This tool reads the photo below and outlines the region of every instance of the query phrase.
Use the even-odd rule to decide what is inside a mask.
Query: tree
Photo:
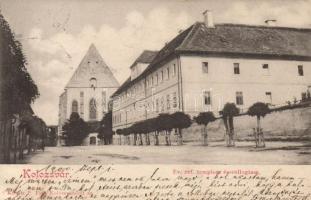
[[[261,117],[265,117],[266,115],[267,114],[271,112],[267,104],[266,104],[262,102],[256,102],[258,103],[254,103],[248,110],[248,115],[252,116],[256,116],[257,118],[257,127],[255,131],[254,132],[255,137],[256,147],[265,147],[265,145],[263,133],[260,123],[260,121]]]
[[[229,146],[234,146],[234,125],[233,120],[234,116],[238,115],[239,114],[239,110],[234,103],[226,103],[224,107],[222,112],[222,116],[224,121],[224,123],[226,130],[226,138],[228,135],[227,144]]]
[[[112,113],[111,111],[105,114],[105,115],[100,122],[100,126],[98,130],[98,134],[97,137],[102,140],[103,140],[105,145],[111,144],[112,142],[113,131],[112,130]]]
[[[84,138],[87,137],[88,133],[88,127],[85,121],[81,118],[80,117],[78,113],[75,112],[71,113],[69,121],[64,124],[63,129],[64,133],[63,134],[65,138],[66,145],[68,146],[72,146],[81,145],[83,141]]]
[[[216,119],[213,113],[211,112],[200,112],[198,116],[193,119],[200,125],[204,125],[203,141],[203,145],[208,145],[208,141],[207,138],[208,137],[207,130],[207,125],[211,122],[215,121]]]
[[[4,18],[0,12],[0,48],[0,73],[1,77],[0,78],[0,102],[1,118],[10,118],[13,114],[18,113],[22,111],[39,96],[38,88],[32,79],[26,68],[27,62],[24,56],[21,43],[16,40],[13,33],[10,28],[9,25]]]
[[[177,129],[178,133],[178,145],[182,145],[183,144],[182,133],[182,129],[190,127],[192,123],[191,120],[190,116],[182,112],[176,112],[172,114],[171,113],[172,121],[172,128],[173,128]]]
[[[173,120],[171,115],[169,114],[163,113],[165,114],[159,114],[159,115],[156,119],[156,126],[158,131],[165,131],[165,137],[166,145],[171,145],[170,134],[173,128]]]
[[[159,139],[158,135],[159,135],[157,128],[157,125],[156,118],[151,118],[144,121],[144,126],[143,126],[146,132],[146,133],[150,133],[154,132],[154,140],[155,138],[154,143],[155,141],[154,145],[159,145]],[[146,136],[149,137],[149,135]]]
[[[0,120],[4,122],[7,126],[11,124],[11,119],[13,119],[15,114],[19,114],[28,108],[29,106],[39,95],[38,89],[27,70],[26,66],[27,64],[26,60],[22,51],[22,46],[20,42],[16,40],[14,34],[11,30],[9,25],[2,15],[0,10],[0,95]],[[13,138],[12,130],[8,128],[4,130],[3,137],[3,149],[4,159],[6,163],[10,162],[10,149]]]

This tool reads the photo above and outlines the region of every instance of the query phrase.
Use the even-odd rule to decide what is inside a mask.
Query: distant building
[[[59,104],[59,125],[58,123],[59,133],[61,133],[62,127],[73,111],[79,113],[80,117],[86,121],[92,123],[101,120],[104,114],[108,112],[108,103],[111,95],[116,91],[119,86],[119,84],[110,69],[104,61],[94,45],[92,44],[89,48],[86,54],[71,78],[65,88],[65,91],[60,95]],[[89,133],[93,138],[87,138],[84,144],[97,144],[97,137],[94,142],[95,133]]]
[[[136,62],[131,66],[132,72],[131,76],[113,95],[113,130],[130,126],[135,122],[154,117],[161,113],[171,113],[177,111],[182,111],[193,116],[204,111],[213,111],[217,116],[226,102],[234,102],[242,111],[246,111],[253,103],[260,101],[275,105],[279,105],[295,99],[299,100],[303,98],[310,89],[311,83],[311,29],[268,26],[261,26],[230,24],[213,24],[210,12],[204,12],[205,19],[204,23],[197,22],[179,34],[162,48],[155,57],[141,68],[137,67],[140,63]]]
[[[47,126],[47,134],[45,140],[45,145],[48,146],[57,146],[58,140],[58,126],[56,125],[49,125],[51,126]]]

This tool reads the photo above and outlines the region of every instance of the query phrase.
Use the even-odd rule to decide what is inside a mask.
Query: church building
[[[59,104],[59,133],[61,134],[62,127],[67,120],[69,119],[72,112],[77,112],[84,121],[93,124],[101,120],[108,111],[108,104],[110,96],[116,91],[119,86],[118,82],[109,68],[99,53],[94,44],[91,44],[86,54],[64,89],[64,92],[60,95]],[[97,133],[90,133],[88,137],[84,140],[84,145],[96,145],[98,142]]]

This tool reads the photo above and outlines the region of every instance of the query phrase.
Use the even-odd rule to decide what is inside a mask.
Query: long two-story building
[[[190,115],[194,116],[203,111],[212,111],[217,115],[226,102],[234,102],[241,110],[246,111],[249,106],[258,101],[266,102],[272,105],[278,105],[303,98],[310,94],[311,84],[311,29],[282,27],[268,25],[262,26],[231,24],[214,24],[210,12],[204,12],[204,22],[197,22],[179,34],[169,42],[158,52],[144,51],[131,67],[131,75],[112,96],[113,100],[113,130],[119,129],[130,126],[135,122],[155,117],[161,113],[171,113],[177,111],[182,111]]]

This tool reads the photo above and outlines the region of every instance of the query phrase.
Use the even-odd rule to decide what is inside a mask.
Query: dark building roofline
[[[143,53],[140,54],[140,55],[134,62],[130,67],[131,68],[138,63],[147,63],[145,64],[151,63],[155,56],[157,55],[158,51],[144,50]]]
[[[220,57],[243,58],[274,59],[309,61],[311,60],[311,29],[307,28],[282,27],[276,26],[245,25],[243,24],[230,24],[226,23],[222,24],[216,24],[214,28],[206,27],[204,23],[200,22],[197,22],[179,34],[161,49],[150,64],[143,73],[133,80],[128,80],[111,96],[116,96],[129,87],[144,77],[149,73],[157,69],[159,63],[162,63],[173,57],[183,54],[207,55]]]

